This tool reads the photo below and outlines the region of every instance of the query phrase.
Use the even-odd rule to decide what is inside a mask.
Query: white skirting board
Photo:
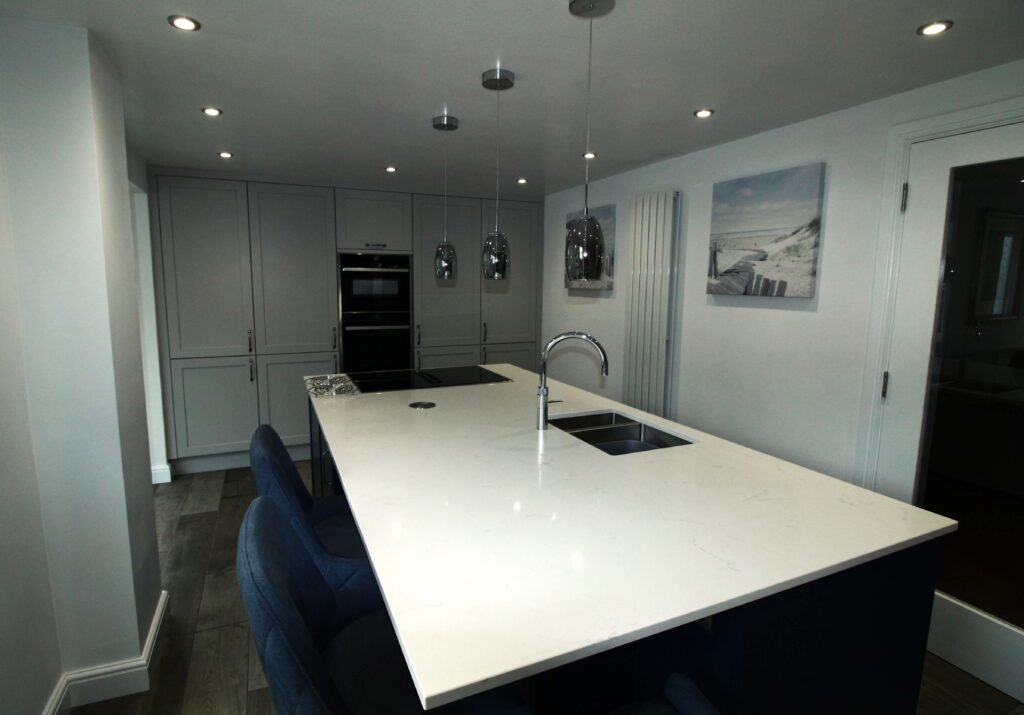
[[[65,715],[73,707],[143,691],[149,688],[149,667],[168,601],[168,593],[165,589],[161,594],[141,652],[138,657],[62,673],[43,711],[43,715]]]
[[[171,480],[171,470],[169,465],[165,464],[161,465],[151,465],[152,483],[154,484],[169,483]]]
[[[1018,700],[1024,700],[1024,630],[992,616],[942,592],[936,591],[928,643],[929,651]]]

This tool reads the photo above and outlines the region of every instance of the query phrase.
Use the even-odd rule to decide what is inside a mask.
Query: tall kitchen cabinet
[[[508,201],[501,206],[501,228],[509,238],[512,254],[509,277],[502,281],[482,281],[481,259],[484,237],[493,222],[493,205],[477,199],[448,198],[448,239],[458,253],[455,279],[438,281],[434,273],[434,253],[442,232],[442,198],[416,195],[413,206],[414,320],[414,338],[417,368],[451,367],[491,362],[509,362],[531,370],[536,369],[537,294],[539,285],[539,260],[541,220],[540,205]]]
[[[306,398],[300,375],[333,370],[337,363],[337,312],[333,191],[327,189],[180,177],[157,178],[162,280],[166,355],[172,395],[168,423],[173,425],[174,443],[169,446],[172,458],[245,451],[252,433],[261,422],[272,424],[291,445],[308,442],[304,419]]]

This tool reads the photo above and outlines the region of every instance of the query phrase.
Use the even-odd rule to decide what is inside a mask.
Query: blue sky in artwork
[[[798,227],[821,215],[821,198],[823,187],[824,163],[810,165],[718,183],[714,185],[711,235],[728,233]]]

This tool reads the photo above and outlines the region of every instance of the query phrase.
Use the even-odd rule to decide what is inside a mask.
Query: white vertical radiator
[[[633,265],[629,283],[627,300],[624,402],[640,409],[664,416],[666,411],[666,393],[674,274],[673,267],[678,192],[663,192],[635,196],[633,206]]]

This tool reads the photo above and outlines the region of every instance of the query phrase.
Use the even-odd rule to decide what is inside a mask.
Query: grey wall
[[[548,337],[566,329],[591,330],[611,352],[613,374],[602,382],[591,354],[581,350],[555,353],[550,362],[550,376],[618,398],[621,394],[625,321],[626,282],[632,268],[631,198],[645,191],[675,189],[683,191],[674,359],[671,366],[671,413],[678,421],[850,481],[856,481],[871,396],[865,393],[869,324],[880,303],[874,289],[889,132],[900,123],[1020,95],[1024,63],[1019,61],[599,180],[591,184],[590,205],[617,204],[617,285],[610,298],[567,297],[559,269],[545,272],[543,299],[543,336]],[[707,295],[705,291],[712,191],[715,182],[822,161],[828,165],[817,295],[812,299],[778,299]],[[565,214],[582,207],[581,187],[547,196],[545,207],[545,266],[562,266]],[[885,485],[888,494],[903,491],[897,486]]]
[[[0,123],[0,411],[3,426],[0,430],[0,578],[0,632],[4,646],[0,648],[0,700],[6,713],[41,713],[60,675],[61,665],[53,602],[50,584],[25,386],[23,345],[15,266],[13,231],[8,200],[8,182],[4,149],[9,140],[4,123]],[[0,97],[4,94],[7,75],[0,69]],[[0,44],[5,40],[0,28]]]
[[[142,360],[139,308],[139,292],[134,239],[132,230],[124,122],[124,111],[119,81],[113,66],[94,38],[89,36],[89,52],[99,185],[100,213],[106,274],[106,281],[121,459],[139,634],[140,640],[145,638],[160,595],[160,581]]]
[[[37,568],[49,579],[49,591],[37,589],[37,598],[51,599],[64,672],[138,658],[160,593],[142,382],[134,250],[130,228],[122,101],[118,82],[111,66],[83,29],[0,18],[0,126],[3,132],[4,166],[13,260],[4,262],[4,270],[16,273],[17,298],[24,366],[23,386],[27,412],[46,555]],[[12,677],[32,680],[41,665],[25,657],[8,672]],[[12,575],[4,569],[5,591]]]

